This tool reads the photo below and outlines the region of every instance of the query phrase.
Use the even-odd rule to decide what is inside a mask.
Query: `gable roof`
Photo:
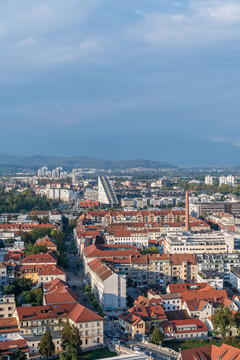
[[[55,243],[47,236],[46,236],[42,238],[38,238],[40,239],[36,240],[35,245],[40,245],[48,247],[57,247]]]
[[[42,262],[48,263],[52,263],[56,264],[57,262],[57,261],[53,256],[53,255],[49,253],[49,252],[45,254],[46,253],[41,252],[40,254],[35,254],[29,255],[22,260],[22,264],[28,264]]]
[[[97,258],[88,263],[88,265],[95,274],[103,281],[107,279],[113,275],[114,273],[114,271],[107,265],[101,261]]]

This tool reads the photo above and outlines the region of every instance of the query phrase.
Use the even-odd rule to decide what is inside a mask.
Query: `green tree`
[[[157,247],[153,246],[149,248],[142,251],[140,252],[143,254],[157,254],[159,253],[159,249]]]
[[[240,339],[236,337],[229,337],[225,339],[224,342],[225,344],[235,347],[240,348]]]
[[[52,356],[55,352],[55,346],[52,340],[52,336],[50,331],[48,330],[46,330],[46,331],[42,338],[41,339],[39,345],[38,343],[38,348],[39,352],[43,357],[47,357],[47,359]]]
[[[33,306],[41,306],[43,304],[42,300],[43,296],[43,292],[41,288],[36,288],[38,289],[33,289],[27,292],[24,292],[24,293],[27,303],[31,304]]]
[[[10,355],[10,360],[26,360],[27,358],[26,354],[19,350],[19,349],[15,351],[14,351],[11,353],[10,353],[9,357]]]
[[[75,349],[68,345],[66,347],[66,351],[62,352],[60,355],[60,360],[77,360],[77,354]]]
[[[216,335],[220,335],[224,338],[225,338],[227,333],[228,333],[231,328],[231,327],[235,325],[234,319],[232,313],[229,308],[218,308],[215,312],[214,316],[212,318],[213,327],[213,331]]]
[[[33,285],[33,283],[31,279],[29,279],[22,277],[23,278],[19,278],[13,281],[11,285],[4,286],[4,294],[8,295],[13,294],[14,294],[16,298],[19,295],[23,292],[25,291],[29,291],[32,289]]]
[[[151,339],[153,343],[157,345],[161,345],[162,341],[163,341],[163,337],[161,331],[159,329],[155,328],[153,331]]]
[[[69,346],[76,350],[76,354],[77,356],[80,355],[81,351],[81,343],[80,334],[78,328],[73,325],[70,324],[69,321],[67,321],[63,328],[62,335],[62,346],[63,350],[66,350],[68,345]]]
[[[86,286],[85,284],[84,291],[86,292],[90,292],[91,291],[91,287],[88,283]]]

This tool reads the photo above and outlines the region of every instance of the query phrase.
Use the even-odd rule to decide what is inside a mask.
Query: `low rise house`
[[[167,320],[167,316],[166,316],[162,307],[160,304],[146,306],[138,304],[129,309],[125,312],[119,315],[119,322],[121,327],[126,331],[127,328],[130,328],[130,319],[132,322],[131,327],[133,332],[128,334],[132,336],[132,337],[141,335],[143,330],[138,332],[136,331],[145,328],[145,334],[150,334],[151,330],[156,327],[158,328],[162,322]],[[145,324],[144,327],[138,325],[143,323],[136,321],[137,326],[133,328],[134,324],[137,319],[128,315],[129,313],[134,315],[138,318],[143,320]]]
[[[171,322],[173,329],[174,338],[177,339],[182,339],[207,338],[208,334],[208,329],[206,325],[200,320],[198,319],[187,319],[185,320],[172,320]]]
[[[146,325],[144,320],[140,317],[134,314],[127,311],[119,315],[119,324],[122,330],[133,339],[141,338],[146,332],[146,328],[145,330]]]
[[[41,238],[37,240],[36,239],[35,245],[40,245],[44,246],[50,251],[57,251],[57,246],[48,236],[44,236],[46,237]]]

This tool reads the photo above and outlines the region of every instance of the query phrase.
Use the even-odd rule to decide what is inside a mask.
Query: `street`
[[[127,345],[127,347],[129,347],[133,349],[134,351],[134,347],[137,346],[139,349],[139,351],[143,352],[147,355],[152,357],[153,359],[166,360],[175,360],[178,358],[174,355],[169,355],[169,353],[164,351],[164,350],[157,349],[153,346],[144,344],[140,342],[139,342],[132,345]]]
[[[84,292],[84,283],[83,281],[84,277],[84,273],[83,275],[81,264],[80,265],[80,270],[78,271],[76,267],[76,261],[80,259],[79,255],[74,255],[72,252],[72,248],[71,244],[72,234],[68,234],[67,240],[65,241],[66,249],[66,256],[68,264],[68,267],[66,271],[67,275],[67,281],[76,294],[78,299],[80,303],[81,304],[86,307],[95,312],[91,302],[88,297]]]

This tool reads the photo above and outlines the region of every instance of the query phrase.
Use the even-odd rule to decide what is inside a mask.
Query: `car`
[[[121,340],[125,342],[129,341],[128,340],[127,338],[122,338]]]
[[[116,338],[120,338],[122,336],[120,334],[116,334],[115,336]]]
[[[134,346],[134,350],[136,351],[140,351],[140,347],[136,346]]]
[[[110,333],[106,333],[107,338],[108,337],[111,337],[113,335]]]
[[[73,287],[75,290],[77,288],[76,284],[73,284],[72,288]]]
[[[83,299],[84,301],[88,301],[88,298],[84,297]]]

